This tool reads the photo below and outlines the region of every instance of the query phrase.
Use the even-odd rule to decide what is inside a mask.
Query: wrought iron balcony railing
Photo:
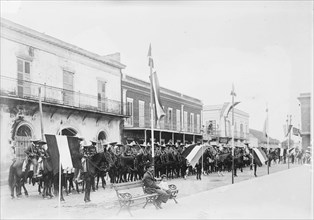
[[[231,138],[232,137],[231,133],[232,132],[227,130],[227,132],[224,131],[226,130],[214,130],[216,131],[211,131],[210,134],[204,134],[205,137],[209,136],[213,138],[214,137],[227,137]],[[239,139],[248,139],[249,137],[249,133],[242,132],[238,131],[234,131],[234,138]]]
[[[1,81],[0,94],[3,97],[12,97],[35,101],[38,101],[39,97],[39,87],[41,87],[41,99],[43,103],[53,104],[57,104],[62,105],[68,107],[73,107],[78,108],[83,110],[87,110],[94,111],[106,114],[112,114],[116,115],[129,116],[128,112],[123,112],[123,105],[120,101],[112,100],[79,92],[68,90],[43,84],[36,83],[31,81],[16,79],[4,76],[0,76]]]

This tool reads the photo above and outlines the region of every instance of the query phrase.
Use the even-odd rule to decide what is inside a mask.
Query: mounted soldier
[[[46,142],[41,140],[32,140],[32,144],[27,147],[25,151],[26,157],[23,163],[22,170],[22,172],[25,172],[26,168],[26,165],[29,163],[27,162],[31,160],[35,157],[39,158],[37,159],[38,163],[37,164],[33,164],[33,178],[37,179],[35,178],[41,177],[41,175],[39,175],[40,168],[42,168],[42,156],[47,156],[47,152],[45,151],[48,150],[44,148],[43,145],[46,145]]]

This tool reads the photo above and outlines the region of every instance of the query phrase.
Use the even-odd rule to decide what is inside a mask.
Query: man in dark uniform
[[[150,164],[142,180],[144,185],[144,189],[146,193],[157,193],[158,195],[157,199],[155,201],[158,208],[162,209],[161,204],[162,202],[165,203],[167,202],[170,196],[167,192],[163,190],[156,184],[156,180],[154,177],[154,166],[151,164]]]
[[[32,144],[27,147],[25,151],[26,157],[23,164],[22,171],[24,172],[26,168],[26,164],[27,164],[29,160],[31,160],[35,157],[39,157],[45,155],[45,151],[47,151],[42,147],[47,143],[41,140],[32,140]],[[33,168],[34,178],[37,178],[39,173],[38,166],[38,160],[37,163],[33,164]]]

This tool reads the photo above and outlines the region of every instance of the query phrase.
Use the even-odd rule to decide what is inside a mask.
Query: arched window
[[[103,152],[103,148],[102,146],[105,142],[106,144],[107,139],[107,135],[106,135],[105,131],[100,131],[98,135],[97,141],[98,139],[97,146],[97,150],[98,148],[97,152]]]
[[[23,124],[19,127],[18,127],[14,138],[15,142],[15,154],[17,158],[25,158],[26,154],[25,153],[26,148],[30,145],[31,145],[32,132],[31,128],[27,125],[25,124]]]

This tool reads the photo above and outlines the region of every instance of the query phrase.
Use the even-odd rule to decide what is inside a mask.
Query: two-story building
[[[170,140],[173,143],[182,142],[180,143],[190,142],[188,143],[202,141],[201,126],[201,122],[202,102],[198,99],[161,87],[160,89],[161,101],[166,115],[159,121],[154,124],[154,138],[156,142],[163,143],[168,143]],[[123,74],[122,81],[123,101],[126,105],[125,114],[131,115],[129,118],[125,119],[123,134],[123,140],[133,140],[139,143],[147,142],[145,143],[151,142],[151,128],[150,87],[149,78],[147,75],[147,81],[140,80],[129,75]]]
[[[217,141],[222,144],[231,144],[230,140],[232,137],[232,111],[228,112],[231,103],[226,103],[219,105],[205,105],[203,109],[202,116],[203,137],[204,141],[211,140]],[[249,141],[249,114],[234,107],[234,132],[235,146],[242,146]]]
[[[1,174],[6,171],[11,163],[12,156],[22,156],[26,146],[30,144],[30,140],[44,138],[44,134],[54,134],[83,137],[87,140],[94,140],[99,142],[108,141],[120,141],[124,119],[126,115],[123,111],[121,88],[121,72],[126,66],[121,63],[118,54],[103,56],[98,55],[50,36],[1,18],[1,67],[0,77],[1,84],[0,103],[1,153]],[[39,99],[42,104],[42,115],[39,106]]]
[[[311,115],[311,93],[301,93],[298,99],[300,103],[301,117],[301,131],[302,143],[302,147],[305,151],[307,148],[307,147],[312,146],[311,139],[311,122],[312,124]]]

